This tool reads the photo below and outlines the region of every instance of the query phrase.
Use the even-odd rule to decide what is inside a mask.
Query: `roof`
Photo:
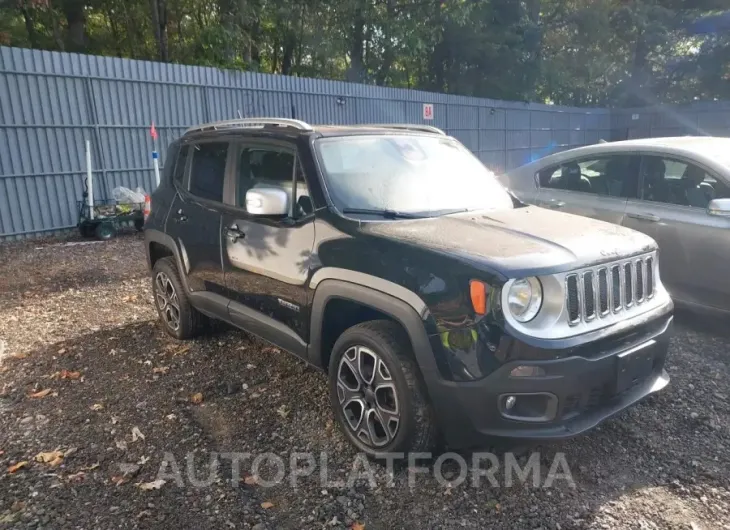
[[[244,118],[220,121],[193,126],[186,131],[185,135],[197,133],[216,131],[236,131],[257,129],[270,131],[275,130],[283,132],[305,134],[314,132],[323,136],[337,136],[357,134],[381,134],[385,131],[392,133],[414,132],[419,133],[445,135],[443,131],[433,126],[418,124],[365,124],[343,125],[327,125],[313,126],[301,120],[282,118]]]
[[[672,137],[637,139],[621,141],[600,143],[559,152],[547,156],[525,166],[542,166],[560,162],[575,157],[597,155],[612,153],[628,153],[653,152],[663,154],[684,156],[704,162],[709,166],[726,169],[730,167],[730,138],[703,136],[684,136],[682,137]]]

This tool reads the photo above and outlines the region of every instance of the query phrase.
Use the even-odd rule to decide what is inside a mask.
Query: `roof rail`
[[[432,133],[446,136],[446,134],[444,131],[436,127],[427,125],[415,124],[359,124],[355,127],[389,128],[392,129],[398,129],[409,130]]]
[[[209,130],[233,129],[238,128],[263,128],[268,126],[297,129],[303,131],[313,131],[312,127],[305,122],[299,120],[282,118],[244,118],[242,119],[227,120],[194,126],[186,130],[185,134]]]

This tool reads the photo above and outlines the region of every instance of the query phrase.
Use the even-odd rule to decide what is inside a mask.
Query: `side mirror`
[[[707,208],[707,213],[710,215],[725,217],[730,217],[730,199],[726,198],[719,199],[715,199],[710,202]]]
[[[281,188],[271,187],[261,187],[248,190],[246,194],[246,209],[249,214],[260,216],[284,216],[289,214],[289,196],[287,192]]]

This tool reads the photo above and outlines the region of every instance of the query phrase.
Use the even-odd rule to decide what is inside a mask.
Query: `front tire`
[[[165,257],[157,261],[153,268],[152,288],[156,307],[163,329],[174,338],[181,340],[193,338],[201,332],[207,322],[207,318],[191,305],[179,276],[176,264],[173,258]]]
[[[349,441],[360,450],[372,457],[391,452],[427,452],[433,449],[437,435],[432,412],[406,335],[402,328],[392,321],[380,320],[361,323],[346,330],[335,343],[329,365],[330,394],[331,402],[336,418]]]

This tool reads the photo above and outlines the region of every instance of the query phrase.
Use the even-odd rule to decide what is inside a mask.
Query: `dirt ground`
[[[57,240],[0,245],[0,528],[367,528],[531,528],[730,529],[730,330],[699,318],[679,315],[668,367],[673,380],[668,390],[607,422],[589,434],[567,441],[538,447],[542,479],[556,456],[563,453],[574,482],[555,480],[551,487],[535,487],[531,481],[505,486],[506,473],[497,475],[498,488],[486,482],[457,484],[453,462],[443,466],[451,487],[430,473],[419,475],[413,488],[408,485],[408,468],[397,468],[391,476],[383,467],[373,465],[374,485],[364,476],[347,484],[353,465],[361,472],[364,464],[332,423],[324,375],[241,332],[222,328],[209,336],[187,343],[174,342],[158,328],[140,235],[128,235],[109,242],[69,246]],[[318,470],[292,484],[289,477],[270,487],[266,484],[277,468],[264,465],[253,475],[251,459],[241,464],[240,480],[230,481],[235,470],[229,457],[216,458],[216,453],[280,454],[289,475],[291,453],[316,453]],[[321,453],[327,456],[327,478],[321,476]],[[522,451],[517,462],[527,466],[529,453]],[[501,463],[508,457],[503,448],[494,451]],[[162,461],[166,461],[164,484],[158,480]],[[210,474],[210,460],[220,462],[216,473]],[[176,465],[183,479],[169,478]]]

